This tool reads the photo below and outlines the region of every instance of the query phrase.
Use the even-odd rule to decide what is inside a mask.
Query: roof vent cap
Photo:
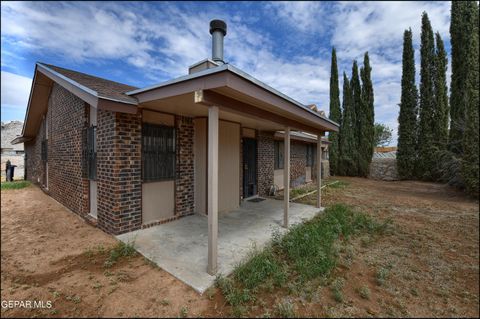
[[[227,32],[227,26],[225,22],[221,20],[212,20],[210,23],[210,33],[212,36],[212,60],[218,63],[224,64],[223,58],[224,56],[223,52],[224,50],[223,46],[224,37]]]
[[[210,23],[210,34],[213,34],[214,31],[218,30],[222,32],[223,34],[223,36],[225,36],[227,32],[227,27],[226,23],[222,20],[219,20],[215,19],[217,20],[212,20]]]

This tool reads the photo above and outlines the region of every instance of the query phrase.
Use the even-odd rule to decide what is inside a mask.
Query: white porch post
[[[317,158],[316,162],[317,170],[317,207],[320,208],[321,206],[321,177],[322,157],[321,141],[322,135],[318,133],[317,138]]]
[[[217,270],[217,252],[218,248],[217,244],[218,228],[218,146],[219,138],[218,134],[219,128],[219,112],[217,106],[210,106],[208,112],[208,191],[208,263],[207,272],[211,275],[215,275]]]
[[[284,170],[283,174],[284,182],[284,227],[288,229],[288,223],[289,201],[290,179],[290,128],[286,126],[284,137]]]

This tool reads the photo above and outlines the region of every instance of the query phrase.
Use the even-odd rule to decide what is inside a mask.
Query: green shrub
[[[332,292],[334,300],[338,302],[338,303],[342,303],[344,300],[344,298],[343,293],[341,289],[334,288],[333,290],[332,288]]]
[[[332,282],[331,289],[334,300],[338,302],[338,303],[342,303],[344,300],[343,292],[344,280],[343,278],[337,278]]]
[[[182,306],[180,310],[180,317],[183,318],[187,317],[188,313],[188,307],[184,306]]]
[[[250,294],[250,291],[247,289],[243,289],[235,287],[233,281],[229,278],[227,278],[221,275],[218,275],[215,281],[215,285],[221,290],[227,302],[232,306],[238,306],[243,304],[253,299]]]
[[[361,297],[361,298],[369,300],[371,295],[370,290],[367,286],[362,286],[362,287],[358,289],[358,292]]]
[[[234,272],[234,279],[248,289],[253,289],[267,280],[267,279],[272,278],[276,286],[282,286],[286,279],[286,275],[282,266],[275,257],[271,249],[268,248],[261,251],[254,250],[247,262],[242,263],[238,266],[236,268]]]
[[[276,305],[275,311],[278,317],[283,318],[294,318],[295,316],[295,309],[294,305],[291,301],[287,300]]]
[[[134,243],[132,242],[126,243],[122,242],[118,242],[118,243],[112,250],[111,248],[109,256],[103,265],[107,268],[108,268],[114,265],[120,258],[125,257],[131,257],[136,255],[136,251],[134,247]]]
[[[379,286],[385,285],[385,283],[389,276],[389,269],[385,268],[386,267],[381,267],[376,273],[376,281]]]

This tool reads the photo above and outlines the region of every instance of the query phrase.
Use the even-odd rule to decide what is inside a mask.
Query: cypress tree
[[[427,14],[425,11],[422,16],[421,46],[420,49],[421,56],[420,85],[420,109],[418,139],[418,151],[417,176],[422,179],[428,180],[432,179],[435,166],[435,159],[434,155],[435,151],[433,134],[434,134],[435,103],[434,92],[435,56],[434,38],[432,28]]]
[[[344,71],[343,76],[343,94],[342,107],[343,109],[342,122],[340,130],[340,155],[338,163],[339,170],[338,171],[340,175],[356,175],[355,163],[355,159],[354,157],[356,149],[355,150],[356,143],[355,139],[354,122],[355,115],[352,103],[352,93],[350,87],[350,82]]]
[[[364,176],[363,165],[363,157],[360,156],[361,152],[362,142],[365,138],[366,133],[363,129],[366,125],[366,115],[364,111],[363,102],[361,96],[361,88],[358,69],[357,61],[354,59],[352,69],[352,74],[350,86],[352,98],[352,103],[354,118],[353,117],[354,129],[354,136],[355,140],[353,157],[354,161],[354,165],[352,168],[353,176]]]
[[[441,151],[445,150],[447,146],[448,132],[449,111],[447,91],[446,74],[448,62],[446,52],[444,48],[444,44],[439,33],[437,31],[436,36],[435,72],[434,89],[436,111],[434,114],[434,130],[433,137],[435,140],[435,146]]]
[[[461,173],[465,183],[466,189],[469,193],[478,197],[479,193],[479,113],[479,57],[479,10],[477,2],[475,1],[467,3],[465,19],[471,25],[466,29],[470,31],[467,46],[468,57],[466,61],[466,77],[465,100],[466,105],[465,129],[463,139],[463,147],[464,155],[462,161]]]
[[[401,93],[400,110],[398,120],[398,127],[397,162],[397,167],[400,178],[405,179],[412,179],[415,175],[417,127],[417,111],[418,94],[415,82],[415,69],[414,50],[412,42],[412,31],[410,29],[404,31],[402,66]]]
[[[452,58],[451,62],[452,72],[451,78],[450,111],[451,121],[449,135],[449,149],[455,154],[460,156],[463,152],[462,140],[463,134],[463,130],[465,123],[465,90],[467,69],[466,64],[468,57],[468,53],[466,49],[466,43],[468,43],[468,37],[470,25],[465,19],[467,7],[467,1],[452,1],[451,8],[451,22],[450,26],[451,46],[451,54]]]
[[[336,52],[335,48],[332,48],[331,66],[330,89],[330,109],[329,118],[334,121],[341,125],[342,119],[342,115],[340,106],[339,93],[338,70],[337,63]],[[331,172],[335,175],[339,173],[338,169],[339,155],[339,141],[339,133],[335,132],[329,132],[329,140],[331,143],[329,147],[329,159]]]
[[[361,73],[362,86],[361,95],[363,111],[365,121],[362,128],[364,135],[362,135],[362,141],[359,149],[361,158],[359,170],[360,170],[362,176],[368,176],[369,168],[373,154],[375,134],[374,111],[374,97],[373,86],[371,78],[371,69],[368,52],[365,52],[363,66],[360,73]]]

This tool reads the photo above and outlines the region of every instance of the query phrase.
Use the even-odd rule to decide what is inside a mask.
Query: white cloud
[[[95,7],[91,4],[80,6],[74,3],[53,3],[2,2],[2,35],[11,39],[21,39],[20,45],[33,47],[42,50],[49,50],[79,61],[94,58],[126,58],[147,52],[152,49],[150,43],[140,36],[139,27],[135,22],[135,17],[128,13],[116,12],[100,7]]]
[[[439,31],[444,40],[449,38],[450,2],[389,2],[343,2],[337,7],[337,11],[334,15],[335,29],[331,42],[343,53],[344,57],[357,58],[366,51],[378,51],[389,55],[401,53],[401,45],[404,30],[411,27],[414,35],[414,41],[418,43],[421,26],[421,16],[423,11],[427,12],[431,21],[433,29]]]
[[[323,4],[321,2],[309,1],[280,1],[267,4],[267,10],[272,9],[277,14],[280,19],[285,21],[294,27],[304,32],[323,31],[326,25],[325,21],[327,17],[322,9]]]
[[[2,33],[12,41],[17,41],[17,45],[56,53],[80,62],[85,60],[99,62],[110,59],[121,59],[134,66],[146,70],[148,78],[159,80],[159,71],[172,76],[185,75],[188,66],[210,55],[211,38],[208,33],[208,22],[217,16],[228,21],[228,32],[225,42],[225,54],[226,60],[279,90],[305,103],[322,101],[322,92],[328,91],[328,66],[318,58],[298,57],[288,60],[280,58],[273,53],[272,47],[273,41],[267,34],[263,34],[251,29],[237,16],[226,16],[221,11],[198,12],[196,16],[169,5],[162,6],[162,10],[155,11],[143,6],[128,6],[111,3],[103,4],[62,3],[44,4],[2,3]],[[315,12],[316,4],[305,3],[294,5],[308,13]],[[302,21],[314,24],[314,17],[301,16]],[[286,4],[281,7],[286,10],[290,5]]]
[[[337,11],[334,15],[334,29],[332,37],[332,43],[337,49],[337,55],[340,61],[340,65],[350,73],[352,59],[357,59],[360,67],[365,51],[369,52],[372,69],[372,78],[374,86],[375,100],[375,117],[377,122],[382,122],[394,129],[392,144],[396,144],[398,123],[397,121],[399,109],[397,105],[400,101],[403,33],[405,29],[412,28],[414,45],[417,50],[415,57],[419,61],[419,54],[418,50],[420,37],[422,11],[427,11],[434,31],[439,31],[444,41],[449,41],[450,10],[450,2],[430,2],[342,2],[336,7]],[[417,65],[417,84],[418,80],[419,65]]]
[[[25,77],[5,71],[1,71],[1,97],[2,119],[4,118],[4,111],[7,111],[13,114],[14,118],[11,119],[18,119],[23,120],[22,114],[24,114],[27,106],[31,87],[32,79]]]
[[[209,56],[211,39],[208,33],[208,23],[213,17],[228,21],[228,32],[225,42],[225,56],[226,60],[282,92],[306,104],[315,103],[328,113],[329,95],[330,60],[323,53],[329,44],[321,43],[315,56],[302,55],[302,39],[298,44],[299,55],[284,57],[274,47],[280,39],[266,32],[260,32],[252,26],[250,17],[241,16],[241,13],[230,15],[217,9],[199,10],[194,13],[183,10],[181,6],[164,3],[152,10],[151,4],[140,2],[130,3],[98,2],[42,3],[2,2],[2,41],[23,49],[43,51],[63,57],[68,62],[91,62],[100,64],[105,61],[119,60],[144,71],[145,76],[155,82],[185,74],[188,66]],[[297,34],[296,39],[309,35],[309,41],[317,37],[325,39],[331,37],[331,45],[336,45],[340,76],[344,69],[350,77],[352,59],[357,59],[361,67],[364,52],[369,50],[375,93],[376,120],[396,129],[400,94],[401,60],[403,31],[409,27],[413,29],[415,46],[419,46],[420,23],[422,11],[427,11],[435,31],[439,30],[445,42],[449,40],[448,32],[450,9],[450,2],[344,2],[334,3],[306,2],[273,2],[261,7],[272,13],[271,20],[286,25]],[[2,64],[5,56],[2,48]]]

